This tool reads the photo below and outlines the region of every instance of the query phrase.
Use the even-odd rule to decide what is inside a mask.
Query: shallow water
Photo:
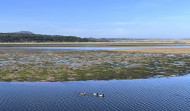
[[[145,79],[123,80],[95,81],[81,81],[59,82],[0,82],[0,110],[15,110],[19,111],[26,110],[45,110],[43,111],[52,110],[74,110],[72,111],[81,110],[95,110],[99,111],[108,110],[166,110],[176,111],[174,110],[180,110],[184,111],[189,110],[190,106],[190,74],[185,76],[178,77],[160,78]],[[95,97],[92,95],[95,91],[100,94],[105,94],[105,98],[99,97]],[[86,96],[80,95],[80,92],[86,92],[87,94]]]
[[[0,47],[0,49],[70,49],[85,50],[99,50],[114,49],[138,49],[153,48],[190,48],[190,46],[149,46],[143,47],[145,46],[133,47],[88,47],[90,46],[83,47],[74,46],[70,47]]]

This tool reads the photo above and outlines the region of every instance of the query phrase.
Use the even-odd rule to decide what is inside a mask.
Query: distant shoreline
[[[144,45],[142,46],[147,45],[172,45],[172,44],[174,45],[179,44],[181,45],[190,44],[190,41],[188,40],[182,40],[177,42],[175,41],[154,41],[149,40],[145,41],[118,41],[102,42],[0,42],[0,45],[14,45],[14,44],[18,45],[22,45],[33,44],[31,45],[35,44],[33,45],[38,44],[42,44],[57,45],[65,44],[66,46],[66,44],[73,45],[84,44],[84,45],[88,44],[103,45],[108,45],[106,44],[111,45],[139,45],[137,46]]]
[[[147,48],[143,49],[111,49],[107,51],[115,51],[124,52],[128,52],[143,53],[155,53],[160,54],[158,53],[167,54],[190,54],[190,48]]]
[[[95,42],[97,41],[93,42],[88,41],[90,42],[0,42],[0,44],[186,44],[190,43],[190,40],[177,40],[179,41],[173,40],[161,40],[157,41],[151,40],[141,40],[143,41],[135,40],[130,41],[132,40],[128,41],[116,41],[102,42],[104,41],[100,42]]]
[[[4,42],[0,42],[0,47],[143,47],[160,46],[190,46],[190,42],[188,41],[185,42],[181,41],[180,40],[177,44],[175,41],[159,41],[155,42],[151,41],[130,41],[120,42],[116,41],[114,42]]]

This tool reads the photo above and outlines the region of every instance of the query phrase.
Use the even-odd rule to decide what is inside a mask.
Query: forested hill
[[[94,42],[98,41],[94,39],[82,38],[74,36],[69,36],[53,35],[44,35],[36,34],[20,33],[0,33],[0,42]]]

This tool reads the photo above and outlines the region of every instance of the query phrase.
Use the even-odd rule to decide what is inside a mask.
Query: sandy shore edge
[[[119,51],[128,52],[132,52],[147,53],[157,53],[172,54],[190,54],[190,48],[147,48],[143,49],[111,49],[107,51]]]

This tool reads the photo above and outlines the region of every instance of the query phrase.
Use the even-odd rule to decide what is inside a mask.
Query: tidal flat
[[[123,79],[133,79],[142,78],[161,77],[178,76],[185,75],[190,73],[190,54],[175,54],[153,53],[131,52],[117,51],[95,50],[73,50],[39,49],[0,49],[0,81],[50,81],[54,82],[59,81],[65,81],[88,80],[100,80]]]

